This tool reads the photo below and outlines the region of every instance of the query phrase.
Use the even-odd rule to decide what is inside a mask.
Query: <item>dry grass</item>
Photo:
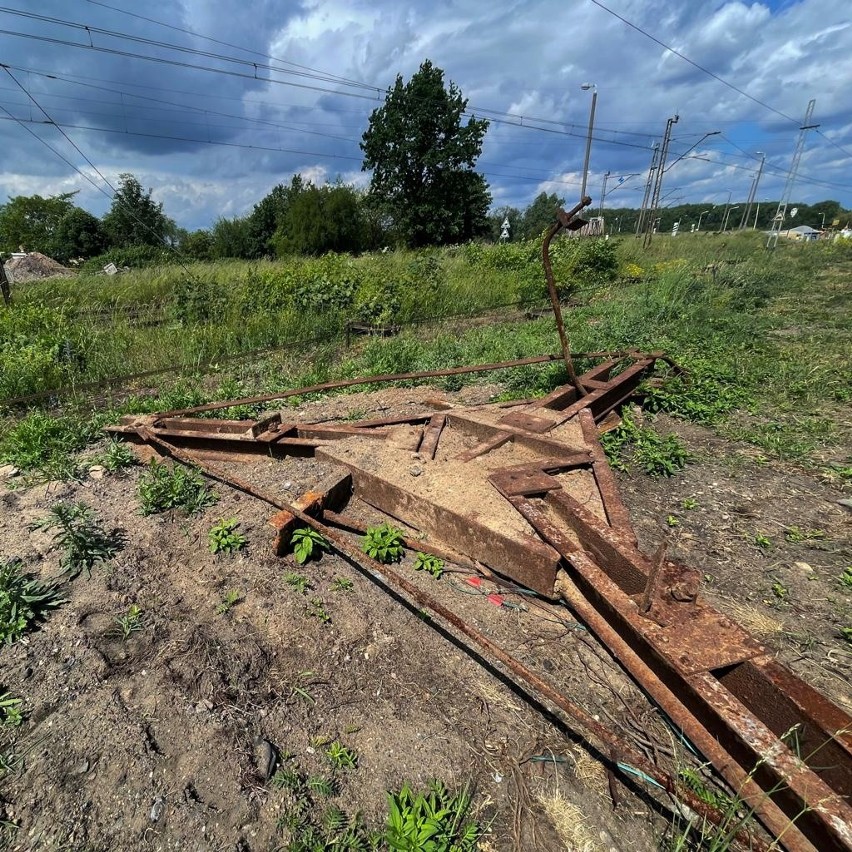
[[[550,792],[540,792],[537,797],[564,845],[567,852],[604,852],[593,828],[588,825],[587,818],[579,807],[568,800],[557,789]]]
[[[582,748],[578,748],[570,752],[574,764],[573,771],[576,778],[586,787],[601,796],[608,795],[609,788],[607,774],[603,765]]]
[[[784,628],[781,622],[754,606],[730,599],[724,599],[722,603],[725,610],[744,628],[758,637],[766,638],[776,636],[782,632]]]

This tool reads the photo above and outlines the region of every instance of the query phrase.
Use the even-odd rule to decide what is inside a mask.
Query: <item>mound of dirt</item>
[[[22,257],[14,257],[4,265],[7,276],[11,282],[18,283],[36,280],[41,280],[53,277],[72,277],[75,273],[53,259],[38,252],[31,252]]]

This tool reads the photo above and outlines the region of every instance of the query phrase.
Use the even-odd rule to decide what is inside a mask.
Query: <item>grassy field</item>
[[[112,279],[92,276],[20,286],[13,309],[0,312],[0,344],[4,357],[0,399],[55,388],[73,390],[57,400],[6,410],[0,457],[24,469],[46,468],[52,475],[69,475],[68,454],[96,438],[100,426],[121,414],[277,391],[321,381],[375,373],[424,370],[540,354],[557,349],[553,320],[526,320],[516,308],[493,314],[487,322],[453,318],[513,304],[541,304],[544,287],[536,242],[504,246],[468,246],[440,251],[296,260],[285,263],[239,264],[139,270]],[[689,370],[689,376],[651,394],[647,407],[716,427],[728,436],[751,442],[772,456],[819,468],[838,480],[850,478],[848,402],[852,399],[848,278],[852,265],[852,246],[829,244],[782,244],[775,253],[766,253],[759,235],[659,238],[647,252],[633,239],[578,246],[565,240],[556,253],[556,274],[568,299],[566,321],[574,351],[630,348],[663,349]],[[510,371],[497,376],[510,396],[544,393],[565,378],[557,364]],[[344,343],[344,326],[350,320],[401,326],[397,336]],[[78,384],[171,367],[175,372],[101,392],[73,391]],[[454,377],[443,383],[454,389],[477,377]],[[280,351],[252,358],[260,347],[280,347]]]

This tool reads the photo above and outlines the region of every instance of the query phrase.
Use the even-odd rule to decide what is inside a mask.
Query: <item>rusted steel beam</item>
[[[486,454],[502,446],[513,439],[513,434],[509,432],[497,432],[490,438],[463,452],[456,456],[457,460],[463,463],[468,462],[478,457]]]
[[[158,419],[175,417],[212,411],[240,405],[254,405],[288,398],[294,396],[315,393],[367,384],[414,380],[490,371],[551,362],[562,359],[560,355],[543,355],[501,362],[436,370],[391,374],[383,374],[329,382],[266,395],[236,399],[163,412],[156,415]]]
[[[191,455],[158,438],[147,427],[140,427],[139,434],[142,439],[155,445],[164,453],[185,464],[198,468],[208,477],[261,500],[277,508],[291,512],[296,518],[320,532],[329,542],[333,548],[369,578],[379,577],[383,582],[401,592],[419,607],[428,609],[460,634],[466,637],[528,686],[538,695],[604,744],[605,750],[614,760],[614,769],[620,770],[619,764],[625,762],[646,775],[672,796],[689,806],[696,814],[724,830],[753,852],[769,852],[769,846],[745,829],[734,831],[730,828],[730,816],[700,800],[691,790],[679,786],[677,780],[648,760],[621,736],[608,729],[581,707],[568,699],[546,681],[498,645],[431,596],[410,582],[389,566],[369,558],[329,526],[283,501],[261,492],[248,483],[206,464],[200,463]]]
[[[429,459],[434,459],[437,451],[439,441],[447,420],[446,414],[435,414],[430,419],[419,450],[420,454]]]
[[[350,425],[336,424],[307,424],[297,426],[297,437],[309,439],[334,440],[357,437],[380,440],[385,440],[388,436],[388,432],[379,428],[372,428],[366,429]]]
[[[848,789],[827,783],[836,779],[837,770],[824,775],[821,754],[814,757],[812,766],[794,756],[767,722],[778,710],[759,701],[759,689],[748,690],[754,707],[748,708],[724,686],[724,679],[743,665],[756,672],[765,651],[746,632],[701,603],[669,604],[671,612],[680,607],[681,618],[664,627],[639,613],[632,590],[639,582],[625,583],[625,566],[632,565],[634,579],[647,578],[652,567],[647,560],[637,560],[615,531],[608,542],[580,505],[558,492],[550,492],[545,499],[565,519],[567,507],[583,517],[571,524],[581,540],[582,551],[532,501],[518,496],[510,500],[542,537],[558,550],[572,567],[571,577],[587,600],[613,630],[639,654],[649,668],[719,742],[744,771],[748,772],[777,806],[783,810],[790,825],[780,839],[788,849],[851,850],[852,809],[842,800]],[[833,722],[846,721],[842,728],[811,730],[811,738],[827,749],[833,741],[847,734],[852,722],[839,708],[834,708]],[[815,721],[800,714],[794,724],[805,726]],[[618,575],[620,583],[613,582],[609,574]],[[849,763],[846,759],[843,779],[848,773]],[[594,562],[587,549],[598,555]],[[616,557],[622,560],[613,570]]]
[[[562,315],[559,295],[557,291],[549,253],[550,245],[553,239],[563,228],[572,229],[572,221],[583,208],[591,204],[591,198],[585,195],[576,206],[566,213],[562,208],[557,211],[557,222],[548,229],[543,240],[542,249],[542,259],[549,296],[555,319],[561,347],[563,359],[570,382],[574,386],[579,397],[583,397],[586,392],[575,371]]]
[[[593,459],[592,468],[609,524],[629,536],[632,544],[636,545],[636,538],[629,512],[622,500],[611,468],[599,439],[594,417],[590,409],[583,409],[578,415],[585,443]]]
[[[317,457],[336,464],[344,465],[351,471],[356,493],[361,500],[409,526],[423,531],[439,540],[457,542],[458,549],[469,558],[475,560],[484,553],[488,554],[487,560],[482,559],[492,570],[552,599],[559,556],[552,548],[532,536],[521,537],[501,530],[478,519],[474,513],[467,513],[440,505],[430,499],[413,493],[384,479],[352,460],[340,458],[321,449],[317,453]]]
[[[766,794],[747,771],[734,760],[696,717],[684,706],[675,693],[662,682],[629,643],[625,641],[587,600],[567,574],[560,572],[556,587],[562,598],[576,615],[594,634],[631,676],[637,684],[666,715],[687,740],[712,764],[746,808],[754,809],[765,826],[776,837],[790,835],[790,819]],[[811,852],[815,848],[800,835],[790,849]]]
[[[583,451],[581,447],[572,447],[560,441],[548,437],[536,435],[515,427],[511,427],[503,424],[497,425],[478,420],[471,416],[466,416],[462,411],[452,411],[447,414],[448,421],[451,426],[466,434],[474,436],[484,442],[499,434],[510,433],[517,445],[522,446],[549,457],[557,457],[576,454]]]

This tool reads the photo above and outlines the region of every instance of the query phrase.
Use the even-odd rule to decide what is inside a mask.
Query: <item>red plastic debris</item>
[[[480,577],[474,575],[466,578],[466,582],[473,587],[480,588],[482,582]]]
[[[487,596],[488,601],[498,607],[503,606],[504,602],[504,598],[500,595],[496,593],[492,593]]]

